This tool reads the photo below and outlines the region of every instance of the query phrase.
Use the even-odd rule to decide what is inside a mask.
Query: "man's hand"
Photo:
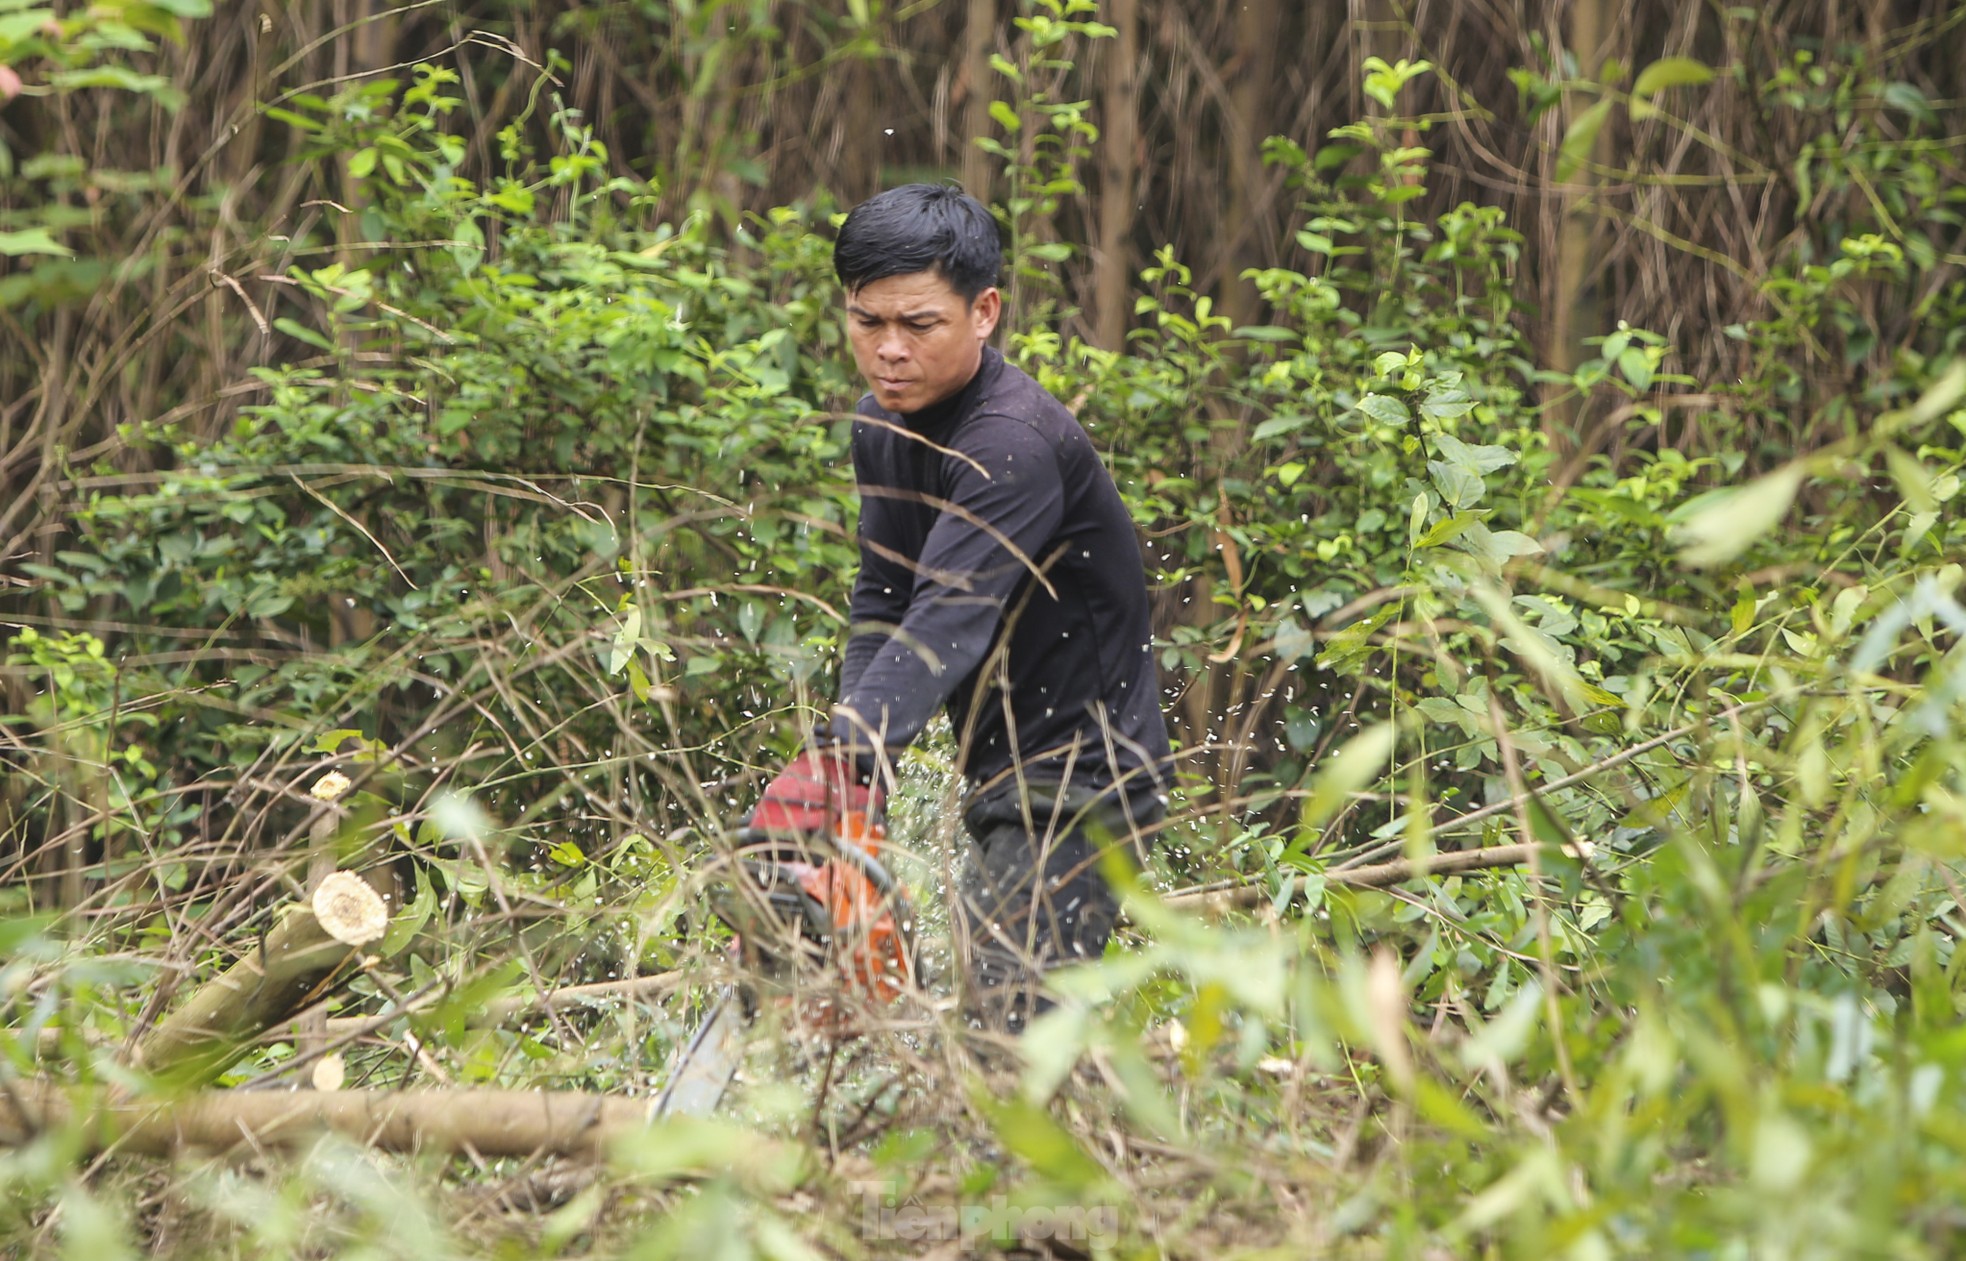
[[[809,748],[789,762],[769,784],[749,820],[748,828],[774,837],[799,838],[836,833],[844,816],[859,814],[877,822],[884,805],[884,792],[863,773],[848,745],[834,744]]]

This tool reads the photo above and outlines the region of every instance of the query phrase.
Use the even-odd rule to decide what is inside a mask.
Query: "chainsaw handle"
[[[835,838],[816,833],[798,838],[794,844],[817,843],[826,847],[831,853],[856,867],[883,897],[906,903],[906,894],[899,882],[875,856],[857,844],[842,844]],[[737,830],[734,836],[741,846],[763,846],[788,843],[783,838],[744,826]]]

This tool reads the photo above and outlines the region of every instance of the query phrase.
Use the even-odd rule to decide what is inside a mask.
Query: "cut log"
[[[262,1032],[293,1018],[322,997],[355,958],[357,948],[349,940],[368,941],[381,934],[372,931],[387,919],[379,897],[357,877],[338,872],[348,878],[322,887],[333,896],[316,902],[329,921],[325,925],[313,906],[291,906],[258,947],[197,991],[138,1044],[137,1063],[152,1073],[187,1084],[210,1081],[247,1050]]]
[[[596,1157],[621,1135],[647,1127],[649,1103],[584,1093],[492,1090],[235,1092],[201,1091],[170,1102],[113,1102],[42,1083],[17,1082],[0,1094],[0,1146],[17,1146],[44,1129],[64,1127],[79,1119],[84,1150],[98,1153],[113,1144],[121,1152],[157,1155],[186,1151],[222,1151],[243,1143],[266,1146],[297,1143],[330,1130],[365,1145],[388,1151],[473,1151],[485,1157],[547,1153]]]

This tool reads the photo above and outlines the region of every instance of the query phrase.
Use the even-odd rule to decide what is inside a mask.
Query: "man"
[[[1088,436],[1064,406],[988,345],[1001,314],[999,229],[985,207],[956,188],[914,184],[891,190],[855,207],[840,228],[834,252],[855,363],[869,386],[852,433],[861,555],[837,704],[809,747],[771,782],[752,817],[753,828],[783,835],[817,831],[844,809],[879,809],[893,756],[946,704],[958,742],[958,765],[968,782],[963,821],[974,843],[952,918],[967,974],[963,1002],[971,1021],[1016,1031],[1042,1003],[1036,989],[1045,968],[1100,954],[1115,922],[1117,903],[1098,866],[1103,848],[1136,836],[1163,816],[1169,744],[1160,709],[1144,571],[1132,523]]]

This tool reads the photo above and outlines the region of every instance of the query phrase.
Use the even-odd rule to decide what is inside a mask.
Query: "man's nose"
[[[905,340],[897,330],[884,331],[877,344],[877,354],[884,360],[901,362],[908,357],[908,348]]]

